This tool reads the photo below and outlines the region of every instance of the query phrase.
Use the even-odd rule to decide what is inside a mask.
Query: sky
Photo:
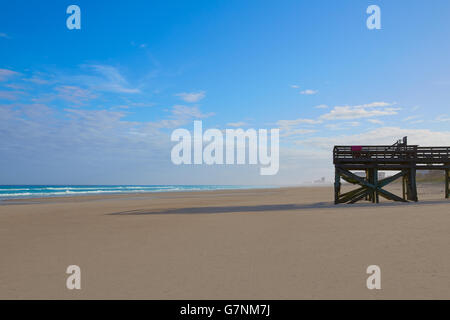
[[[324,177],[330,182],[333,174],[332,145],[363,144],[391,144],[407,134],[410,144],[429,145],[450,145],[450,0],[421,1],[417,0],[267,1],[238,0],[216,1],[98,1],[48,1],[19,0],[2,3],[0,13],[0,184],[248,184],[277,185],[306,183]],[[170,159],[170,133],[179,127],[193,131],[193,120],[202,120],[204,128],[280,129],[280,170],[276,176],[261,176],[256,165],[174,165]],[[81,30],[69,30],[66,25],[68,5],[77,4],[81,10]],[[374,3],[381,9],[381,29],[368,30],[366,8]]]

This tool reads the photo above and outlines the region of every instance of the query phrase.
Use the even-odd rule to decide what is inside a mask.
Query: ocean
[[[67,196],[84,195],[107,194],[142,193],[160,192],[183,191],[223,190],[263,188],[267,188],[270,186],[242,186],[220,185],[0,185],[0,200],[41,197]]]

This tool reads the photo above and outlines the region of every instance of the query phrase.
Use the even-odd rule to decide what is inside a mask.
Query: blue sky
[[[407,134],[411,143],[426,145],[450,145],[450,58],[450,2],[446,0],[424,1],[152,1],[92,1],[15,1],[1,4],[0,19],[0,184],[107,184],[294,184],[332,176],[331,147],[335,144],[389,144]],[[236,126],[244,128],[281,128],[280,170],[278,176],[259,177],[257,167],[225,166],[174,166],[170,160],[170,132],[179,127],[191,128],[194,119],[202,119],[205,127],[224,129]],[[66,9],[71,3],[81,7],[81,30],[68,30]],[[381,30],[368,30],[366,9],[371,3],[381,7]]]

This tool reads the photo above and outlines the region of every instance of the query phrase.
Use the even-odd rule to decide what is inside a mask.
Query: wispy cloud
[[[133,154],[138,158],[142,156],[146,159],[152,158],[156,154],[165,159],[168,151],[158,153],[158,148],[167,149],[170,145],[167,134],[159,129],[173,128],[187,123],[196,118],[204,118],[213,114],[203,113],[196,107],[175,106],[171,109],[169,118],[154,122],[125,121],[126,111],[98,110],[89,110],[76,108],[67,108],[63,110],[54,109],[42,104],[17,104],[0,107],[0,131],[1,151],[18,158],[27,157],[33,154],[37,157],[54,158],[57,150],[58,157],[71,161],[73,157],[82,157],[94,163],[102,159],[108,158],[115,163],[114,157],[116,156],[129,160],[129,155]]]
[[[280,120],[276,123],[281,127],[292,127],[304,124],[311,125],[321,124],[325,121],[342,120],[350,120],[364,118],[369,118],[397,114],[397,112],[400,108],[389,107],[393,105],[393,104],[385,102],[373,102],[373,103],[351,106],[336,106],[331,110],[315,119],[305,118],[300,118],[292,120]],[[329,106],[323,105],[314,107],[320,109],[325,109]],[[350,123],[356,124],[358,122],[347,122],[347,126]]]
[[[277,125],[278,125],[281,127],[288,127],[295,126],[301,124],[308,124],[312,125],[313,124],[318,124],[323,122],[320,120],[311,119],[303,118],[298,118],[300,119],[288,120],[281,120],[277,121]]]
[[[186,93],[186,92],[174,94],[179,97],[183,100],[183,101],[191,103],[197,102],[201,100],[205,97],[205,91],[199,91],[201,92],[196,92]]]
[[[131,87],[126,79],[122,75],[117,68],[107,65],[89,65],[88,67],[95,71],[101,77],[93,77],[87,79],[92,80],[88,82],[88,85],[98,90],[104,91],[108,91],[118,93],[139,93],[141,89]]]
[[[129,107],[137,107],[142,108],[151,107],[155,106],[155,104],[151,102],[130,102],[129,105]]]
[[[169,110],[170,114],[169,118],[153,122],[147,124],[153,128],[160,129],[171,129],[179,127],[184,125],[190,122],[195,119],[198,119],[210,117],[214,115],[214,113],[205,113],[201,112],[197,106],[193,106],[175,105]]]
[[[448,115],[443,114],[438,116],[437,116],[435,120],[435,121],[440,122],[449,122],[450,120],[450,116]]]
[[[51,83],[49,82],[51,81],[35,76],[33,76],[29,78],[24,78],[23,81],[30,82],[32,83],[42,85]]]
[[[412,115],[414,116],[409,116],[405,118],[402,119],[403,122],[409,122],[416,119],[422,117],[419,115]]]
[[[19,73],[11,70],[5,69],[0,69],[0,81],[5,81],[15,76],[17,76],[21,74]]]
[[[245,122],[229,122],[231,123],[227,123],[226,126],[231,127],[242,127],[247,125],[247,123]]]
[[[23,90],[26,88],[23,85],[15,83],[8,83],[4,85],[6,87],[12,89],[19,90]]]
[[[39,85],[53,85],[64,86],[85,87],[92,91],[99,91],[115,93],[135,94],[141,92],[140,88],[131,85],[129,82],[115,66],[96,64],[94,65],[81,65],[79,69],[74,70],[70,72],[64,71],[59,71],[47,73],[43,72],[35,72],[34,74],[25,76],[20,80]],[[4,69],[0,69],[0,81],[5,81],[15,76],[21,75],[20,73],[10,70]]]
[[[1,32],[0,33],[0,38],[3,38],[10,39],[10,36],[5,33]]]
[[[368,119],[367,121],[371,123],[376,124],[382,125],[384,122],[378,119]]]
[[[280,136],[285,137],[298,135],[302,135],[311,133],[316,132],[316,130],[307,128],[298,128],[299,125],[314,125],[322,122],[321,120],[317,120],[304,118],[298,118],[300,119],[288,120],[280,120],[275,123],[279,126],[280,130]]]
[[[413,115],[402,119],[402,122],[407,122],[409,124],[419,124],[424,122],[425,120],[421,119],[424,117],[421,115]]]
[[[343,120],[365,118],[393,115],[397,114],[398,108],[389,108],[381,110],[372,110],[353,108],[349,106],[342,107],[336,107],[331,111],[320,118],[330,120]]]
[[[318,90],[307,89],[299,92],[301,93],[299,94],[306,95],[313,95],[318,93]]]
[[[89,100],[96,98],[96,95],[95,95],[88,90],[75,86],[60,86],[56,88],[57,93],[58,91],[57,97],[63,100],[71,102],[75,104],[81,105]]]
[[[352,122],[348,122],[327,124],[324,126],[328,129],[333,130],[344,130],[360,126],[360,122],[354,121]]]
[[[136,47],[136,46],[140,48],[146,48],[148,45],[145,43],[137,43],[134,41],[132,41],[130,42],[131,46]]]
[[[394,108],[392,103],[384,102],[374,102],[366,104],[350,106],[336,106],[328,112],[321,115],[314,119],[310,118],[301,118],[290,120],[280,120],[275,123],[280,127],[281,132],[281,136],[288,136],[313,133],[319,131],[316,129],[311,129],[310,126],[323,125],[322,129],[335,130],[346,130],[357,127],[362,124],[358,121],[347,121],[365,118],[370,118],[396,114],[400,108]],[[369,122],[376,124],[382,124],[381,121],[374,119],[368,119]],[[329,107],[325,105],[320,105],[313,108],[320,109],[326,109]],[[332,123],[337,121],[339,123]]]
[[[296,141],[296,145],[312,146],[331,151],[334,145],[378,145],[383,144],[390,145],[398,139],[399,137],[408,136],[408,141],[412,144],[416,144],[425,146],[442,145],[446,145],[450,139],[450,131],[434,131],[427,129],[404,129],[397,127],[383,127],[357,134],[333,136],[327,137],[313,137]]]
[[[0,91],[0,99],[9,100],[15,100],[19,97],[16,96],[20,93],[17,92],[11,91],[2,91],[4,90]]]
[[[291,129],[283,128],[285,129],[281,129],[281,133],[280,136],[282,137],[286,137],[299,135],[303,135],[311,133],[317,132],[317,130],[311,129]]]
[[[198,107],[194,106],[195,107],[191,107],[182,105],[175,105],[172,109],[171,113],[174,115],[178,117],[185,118],[205,118],[214,115],[214,113],[208,113],[206,114],[201,112]]]
[[[318,90],[308,89],[306,89],[299,92],[299,93],[303,95],[313,95],[318,93]],[[294,89],[299,89],[300,87],[299,85],[293,84],[289,86]]]
[[[392,115],[396,115],[401,108],[388,107],[393,105],[386,102],[375,102],[369,104],[350,106],[336,106],[329,112],[321,116],[320,118],[326,120],[346,120],[363,118],[367,118]]]

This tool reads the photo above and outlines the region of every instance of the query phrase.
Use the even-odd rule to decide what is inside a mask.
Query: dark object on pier
[[[385,145],[361,146],[335,146],[333,152],[333,162],[335,166],[335,204],[344,203],[353,203],[364,199],[378,204],[380,195],[389,200],[406,202],[411,201],[418,201],[416,179],[416,170],[445,170],[445,198],[450,198],[450,147],[421,147],[407,144],[407,136],[390,146]],[[383,189],[387,185],[400,178],[403,180],[403,193],[401,197]],[[359,185],[360,188],[341,194],[341,178],[349,183]],[[396,175],[378,180],[378,170],[389,171],[400,171]],[[365,177],[358,176],[353,171],[365,171]]]

